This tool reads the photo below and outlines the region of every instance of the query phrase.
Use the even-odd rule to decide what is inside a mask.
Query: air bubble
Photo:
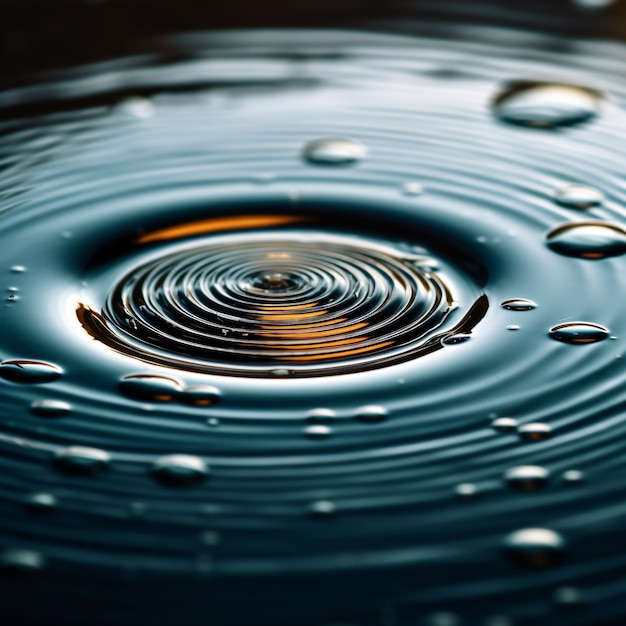
[[[536,569],[548,568],[561,564],[565,559],[566,543],[562,536],[550,529],[538,528],[528,528],[511,533],[504,541],[504,547],[507,557],[516,564],[527,568]]]
[[[57,379],[63,374],[63,370],[59,367],[53,364],[47,362],[31,360],[9,360],[0,362],[0,376],[6,380],[17,383],[30,384],[38,384],[51,382]]]
[[[128,397],[137,400],[146,402],[171,402],[181,390],[181,385],[177,380],[170,378],[161,376],[146,374],[127,375],[120,381],[119,386],[120,391]]]
[[[31,403],[30,408],[31,413],[43,417],[60,417],[68,415],[72,409],[71,405],[69,403],[59,400],[48,399],[44,400],[38,400]]]
[[[556,190],[554,197],[555,201],[559,204],[566,207],[584,210],[601,205],[604,201],[604,195],[599,191],[593,188],[579,184],[569,184]]]
[[[183,487],[196,485],[205,480],[209,473],[209,468],[201,458],[193,456],[181,454],[174,454],[161,457],[156,460],[153,467],[153,475],[162,484],[175,487]]]
[[[521,81],[511,83],[495,98],[493,106],[496,117],[507,123],[529,127],[545,129],[576,125],[590,120],[598,115],[602,98],[601,94],[594,90],[579,86],[559,83],[551,83]]]
[[[305,145],[302,152],[304,159],[313,164],[320,165],[347,165],[355,163],[363,159],[367,156],[367,148],[359,142],[350,139],[338,138],[322,138],[310,142]]]
[[[98,449],[79,446],[71,446],[57,451],[54,462],[56,467],[64,473],[75,475],[94,475],[102,472],[107,469],[110,463],[110,455],[105,451]]]
[[[552,338],[563,343],[574,344],[582,344],[595,343],[607,339],[610,333],[608,329],[600,325],[587,322],[569,322],[554,326],[550,329],[549,333]]]
[[[505,474],[505,480],[508,486],[519,491],[532,491],[546,486],[549,480],[550,472],[545,468],[538,466],[519,466],[509,469]]]
[[[204,407],[213,405],[219,400],[220,394],[219,390],[216,387],[207,385],[198,385],[184,388],[179,397],[181,401],[187,404]]]
[[[356,420],[367,423],[378,423],[384,421],[388,418],[388,411],[381,406],[375,405],[368,405],[358,409],[356,413]]]
[[[595,260],[623,255],[626,251],[626,231],[619,225],[602,222],[574,222],[560,225],[548,232],[546,236],[546,243],[549,248],[558,253],[566,256],[584,259]]]
[[[537,307],[536,303],[531,300],[526,299],[522,298],[514,298],[502,301],[500,306],[507,310],[518,311],[529,311],[534,309]]]
[[[550,425],[545,423],[536,422],[524,424],[518,427],[518,433],[521,439],[528,442],[534,442],[543,441],[552,435],[552,429]]]

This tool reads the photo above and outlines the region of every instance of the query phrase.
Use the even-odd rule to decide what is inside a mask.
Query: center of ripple
[[[180,248],[163,247],[163,254],[138,263],[109,288],[107,300],[99,307],[79,305],[78,313],[81,323],[93,336],[116,351],[144,361],[195,372],[271,378],[278,369],[289,376],[318,376],[376,368],[411,359],[442,348],[450,335],[469,332],[486,311],[486,299],[464,274],[442,260],[445,271],[434,272],[422,254],[407,253],[407,243],[364,236],[353,237],[325,230],[282,230],[221,234],[182,244]]]

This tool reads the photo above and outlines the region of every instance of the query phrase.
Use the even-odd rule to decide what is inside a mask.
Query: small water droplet
[[[518,427],[518,423],[517,420],[509,417],[500,417],[502,418],[497,418],[492,422],[492,426],[497,432],[504,433],[508,433],[516,431]]]
[[[554,251],[565,256],[594,260],[617,256],[626,253],[626,231],[618,225],[602,222],[573,222],[559,225],[546,234],[546,245]]]
[[[593,188],[579,184],[569,184],[556,190],[554,196],[555,201],[562,206],[583,210],[601,205],[604,201],[604,195],[599,191]]]
[[[150,100],[139,96],[131,97],[124,100],[117,105],[116,110],[134,118],[141,119],[150,119],[154,114],[154,108]]]
[[[448,612],[438,612],[427,616],[424,622],[425,626],[460,626],[461,622],[456,614]]]
[[[200,535],[200,539],[201,543],[207,546],[215,546],[221,543],[221,535],[217,531],[211,530],[204,530]]]
[[[455,495],[459,498],[465,500],[471,500],[475,498],[478,494],[478,489],[475,484],[471,483],[463,483],[456,486],[454,490]]]
[[[57,499],[53,494],[42,492],[32,493],[25,497],[24,502],[24,506],[29,512],[36,513],[47,513],[52,511],[57,507],[58,503]]]
[[[422,194],[424,190],[423,185],[417,182],[408,182],[403,185],[402,189],[404,194],[408,196],[417,196]]]
[[[8,296],[7,297],[7,301],[10,302],[15,302],[19,300],[21,298],[16,294],[13,293]]]
[[[210,406],[214,404],[219,400],[220,394],[219,390],[216,387],[208,385],[198,385],[184,388],[178,398],[184,403],[196,406]]]
[[[105,451],[93,448],[78,446],[71,446],[57,451],[54,461],[57,468],[64,473],[75,475],[93,475],[104,471],[109,465],[111,459],[109,454]]]
[[[135,501],[130,503],[129,508],[130,514],[134,517],[142,517],[145,515],[147,508],[146,504],[140,501]]]
[[[53,364],[41,361],[27,360],[9,360],[0,362],[0,376],[6,380],[17,383],[32,384],[37,384],[51,382],[59,378],[63,372],[61,368]]]
[[[256,174],[252,177],[254,182],[260,184],[268,184],[274,181],[276,178],[275,174],[270,173],[266,172]]]
[[[220,423],[219,419],[215,418],[209,418],[207,421],[207,425],[213,428],[217,428],[220,424]]]
[[[328,426],[320,424],[317,424],[306,427],[304,431],[305,436],[312,439],[321,439],[328,438],[332,433],[331,429]]]
[[[515,331],[520,330],[521,327],[518,325],[509,325],[505,328],[510,331]]]
[[[505,474],[505,481],[509,487],[519,491],[533,491],[547,485],[549,479],[550,473],[547,469],[540,466],[534,466],[528,465],[514,467],[508,470]]]
[[[123,377],[119,384],[119,388],[122,393],[128,397],[139,401],[158,402],[169,402],[173,400],[181,390],[181,385],[177,380],[162,376],[146,374],[137,374]]]
[[[564,484],[571,486],[577,486],[583,483],[585,479],[583,472],[576,470],[568,470],[563,473],[562,478]]]
[[[209,475],[209,469],[205,462],[199,457],[181,454],[174,454],[161,457],[156,460],[153,467],[153,475],[162,484],[175,487],[193,486],[203,481]]]
[[[560,608],[567,609],[572,609],[580,607],[583,603],[583,595],[580,589],[568,586],[566,587],[562,587],[557,589],[554,594],[554,601]]]
[[[302,154],[305,160],[313,164],[320,165],[347,165],[355,163],[363,159],[367,156],[367,148],[359,142],[350,139],[338,138],[324,138],[310,141],[304,146]]]
[[[566,543],[562,536],[550,529],[538,528],[528,528],[513,532],[505,538],[504,547],[507,557],[516,564],[527,568],[538,569],[555,566],[565,561],[565,553]]]
[[[384,421],[388,418],[388,412],[382,406],[374,405],[369,405],[358,408],[356,414],[356,420],[366,423],[378,423]]]
[[[317,408],[308,412],[306,417],[307,421],[313,423],[322,424],[326,424],[334,422],[336,418],[336,414],[333,410],[325,408]]]
[[[536,303],[530,300],[521,298],[515,298],[511,299],[508,299],[501,302],[501,307],[508,310],[517,311],[529,311],[534,309],[537,307]]]
[[[454,334],[443,338],[440,342],[444,345],[455,345],[467,342],[471,339],[471,334],[458,334]]]
[[[274,369],[270,370],[270,374],[275,377],[283,378],[291,375],[291,371],[287,369],[283,368],[276,368],[278,369]]]
[[[545,423],[536,422],[534,423],[530,423],[524,424],[518,427],[518,434],[524,441],[531,442],[536,442],[545,440],[552,434],[552,430],[551,426]]]
[[[336,511],[336,505],[332,501],[326,500],[319,500],[311,503],[309,507],[309,511],[313,516],[318,517],[327,517],[333,515]]]
[[[603,96],[597,91],[576,85],[525,81],[519,81],[508,84],[493,102],[494,113],[499,120],[512,124],[535,128],[548,129],[581,124],[592,119],[598,115]]]
[[[9,268],[11,273],[23,273],[27,271],[26,267],[22,265],[14,265]]]
[[[44,569],[46,564],[46,559],[40,552],[27,549],[14,548],[3,551],[0,558],[0,566],[3,572],[12,575],[20,575],[24,574],[35,573]]]
[[[585,344],[599,342],[609,337],[609,330],[601,325],[585,322],[569,322],[554,326],[550,329],[549,334],[552,338],[563,343],[574,344]]]
[[[33,414],[43,417],[59,417],[67,415],[71,412],[72,408],[69,403],[59,400],[47,399],[49,400],[38,400],[31,403],[30,409]]]

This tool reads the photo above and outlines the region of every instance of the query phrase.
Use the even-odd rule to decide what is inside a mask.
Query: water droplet
[[[537,307],[536,303],[530,300],[521,298],[514,298],[502,301],[500,306],[508,310],[517,311],[527,311],[535,309]]]
[[[173,400],[181,390],[180,384],[177,380],[170,378],[156,375],[144,374],[137,374],[123,377],[119,384],[119,388],[122,393],[128,397],[136,400],[152,402],[169,402]]]
[[[3,551],[0,558],[0,567],[4,573],[15,575],[34,573],[45,568],[46,560],[44,556],[39,552],[33,550],[13,548]]]
[[[478,492],[478,488],[474,484],[470,483],[463,483],[456,486],[454,490],[455,495],[460,499],[469,500],[473,499],[477,496]]]
[[[496,97],[493,104],[494,112],[497,118],[511,124],[536,128],[549,129],[580,124],[596,117],[599,112],[602,96],[599,92],[584,87],[566,84],[520,81],[511,83]]]
[[[7,296],[7,301],[10,302],[14,302],[19,300],[21,298],[16,294],[9,294],[11,295]]]
[[[62,375],[63,371],[60,367],[50,363],[40,361],[28,360],[9,360],[0,362],[0,376],[9,381],[17,383],[32,384],[37,384],[51,382],[57,379]]]
[[[313,423],[322,424],[326,424],[334,422],[336,418],[335,412],[330,409],[324,408],[317,408],[312,410],[307,413],[307,421]]]
[[[537,423],[530,423],[524,424],[518,427],[518,434],[524,441],[531,442],[543,441],[551,435],[552,429],[550,425],[543,423],[535,422]]]
[[[520,330],[521,327],[518,325],[509,325],[505,328],[510,331],[515,331]]]
[[[555,190],[554,198],[557,203],[565,207],[583,210],[601,205],[604,201],[604,195],[599,191],[593,188],[579,184],[570,184]]]
[[[145,503],[139,501],[135,501],[130,503],[129,510],[130,514],[134,517],[143,517],[147,511],[147,507]]]
[[[548,232],[546,236],[546,243],[550,249],[565,256],[595,260],[626,254],[626,231],[618,225],[601,222],[575,222],[560,225]]]
[[[403,185],[402,189],[404,194],[408,196],[417,196],[422,194],[424,190],[423,185],[417,182],[408,182]]]
[[[317,424],[306,427],[304,431],[305,436],[312,439],[322,439],[327,438],[331,435],[332,431],[328,426],[320,424]]]
[[[283,378],[291,375],[291,371],[287,369],[283,368],[276,368],[278,369],[274,369],[270,370],[270,374],[275,377]]]
[[[447,345],[454,345],[464,343],[471,339],[471,334],[455,334],[443,338],[441,341],[442,344]]]
[[[601,325],[585,322],[569,322],[554,326],[550,329],[549,333],[552,338],[558,341],[570,344],[585,344],[599,342],[609,337],[609,330]]]
[[[38,400],[31,403],[30,409],[33,414],[43,417],[59,417],[67,415],[71,412],[72,408],[69,403],[59,400],[47,399],[49,400]]]
[[[566,542],[559,534],[551,530],[542,528],[528,528],[511,533],[505,538],[504,545],[505,553],[510,560],[518,565],[529,568],[537,569],[555,566],[565,561],[565,552]]]
[[[22,265],[14,265],[10,267],[10,272],[15,273],[23,273],[27,271],[26,267]]]
[[[367,156],[367,148],[359,142],[353,140],[341,138],[324,138],[322,139],[314,140],[306,144],[302,152],[303,156],[308,162],[319,165],[346,165],[355,163],[363,159]]]
[[[545,486],[548,482],[550,473],[547,469],[540,466],[529,466],[519,466],[509,469],[505,474],[505,480],[508,486],[516,490],[523,491],[532,491]]]
[[[583,472],[576,470],[568,470],[563,473],[562,478],[564,484],[571,486],[577,486],[583,483],[585,478]]]
[[[105,451],[93,448],[78,446],[71,446],[57,451],[54,462],[56,467],[64,473],[74,475],[95,475],[107,469],[111,460],[109,454]]]
[[[196,406],[210,406],[214,404],[219,400],[220,394],[219,390],[216,387],[207,385],[198,385],[184,388],[179,398],[182,402]]]
[[[518,423],[515,419],[508,417],[500,417],[502,418],[497,418],[492,422],[492,426],[497,432],[504,433],[508,433],[516,431],[518,427]]]
[[[581,10],[586,11],[594,11],[603,9],[612,6],[615,2],[615,0],[572,0],[574,5]]]
[[[434,613],[426,617],[425,622],[425,626],[460,626],[461,623],[457,615],[453,613],[445,612],[437,612],[439,613]]]
[[[388,412],[382,406],[374,405],[367,405],[369,406],[364,406],[358,409],[356,413],[356,420],[367,423],[376,423],[384,421],[388,418]]]
[[[562,587],[557,589],[554,594],[554,600],[557,605],[565,609],[571,609],[579,607],[583,604],[583,595],[580,589],[567,586],[569,587]]]
[[[24,500],[24,506],[29,512],[36,513],[47,513],[53,511],[58,505],[57,499],[53,494],[42,492],[29,494]]]
[[[319,517],[327,517],[333,515],[336,511],[336,505],[332,501],[326,500],[319,500],[311,503],[309,508],[309,512],[314,516]]]
[[[154,114],[154,108],[150,100],[139,96],[131,97],[124,100],[117,105],[116,110],[117,110],[129,116],[139,119],[150,119]]]
[[[200,539],[201,543],[207,546],[215,546],[221,543],[221,535],[217,531],[211,530],[205,530],[200,535]]]
[[[209,418],[207,421],[207,425],[213,428],[214,428],[218,427],[220,423],[219,419],[215,418]]]
[[[199,457],[181,454],[175,454],[161,457],[156,460],[153,467],[153,475],[162,484],[175,487],[192,486],[202,482],[209,475],[209,469],[205,462]]]

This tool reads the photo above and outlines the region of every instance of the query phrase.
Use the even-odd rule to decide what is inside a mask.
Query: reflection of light
[[[292,356],[284,357],[288,360],[295,361],[311,361],[325,359],[340,358],[347,357],[368,352],[374,351],[393,344],[395,341],[386,341],[378,344],[363,348],[329,354],[323,354],[307,356]],[[280,360],[280,356],[279,358],[276,360]]]
[[[151,232],[138,238],[136,242],[142,244],[157,241],[174,239],[213,232],[250,229],[282,225],[305,221],[308,218],[295,216],[279,215],[245,215],[244,216],[217,218],[202,220],[174,226]]]

